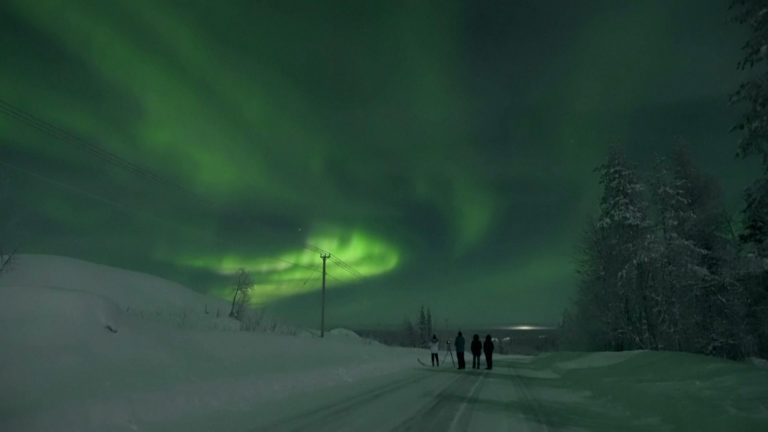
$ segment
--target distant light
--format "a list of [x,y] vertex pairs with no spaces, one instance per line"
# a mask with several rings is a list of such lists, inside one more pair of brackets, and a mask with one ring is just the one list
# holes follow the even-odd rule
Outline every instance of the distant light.
[[500,327],[500,329],[507,330],[518,330],[522,331],[535,330],[552,330],[555,328],[546,326],[534,325],[523,324],[521,325],[516,325]]

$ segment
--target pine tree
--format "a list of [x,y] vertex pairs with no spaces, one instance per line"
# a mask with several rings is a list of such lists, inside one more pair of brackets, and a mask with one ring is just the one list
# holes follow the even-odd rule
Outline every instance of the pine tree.
[[563,346],[572,349],[604,350],[615,348],[612,342],[612,332],[611,317],[615,314],[609,313],[610,295],[611,289],[608,275],[606,271],[607,257],[607,248],[604,244],[601,232],[594,221],[590,220],[582,236],[582,254],[577,266],[577,272],[579,280],[578,290],[573,307],[564,313],[561,328],[563,339]]
[[744,229],[741,235],[742,241],[754,248],[759,256],[763,258],[768,257],[768,12],[768,0],[733,0],[730,7],[736,10],[736,21],[749,27],[750,35],[743,48],[744,56],[738,66],[741,70],[750,70],[750,79],[741,84],[731,98],[731,103],[745,105],[747,109],[740,122],[733,128],[742,132],[737,153],[740,157],[755,156],[760,158],[763,168],[761,176],[746,190],[745,197],[746,205],[743,211],[743,221]]
[[750,306],[747,312],[747,322],[754,338],[754,351],[761,357],[768,358],[768,174],[759,179],[745,193],[746,206],[743,212],[743,230],[740,235],[740,239],[745,247],[741,257],[742,269],[741,277],[746,288]]
[[763,258],[768,257],[768,176],[765,176],[757,180],[748,188],[745,194],[746,205],[743,211],[743,231],[740,237],[743,242],[752,246],[756,254]]
[[574,304],[564,313],[561,328],[566,346],[582,349],[661,349],[697,352],[737,359],[756,351],[764,356],[768,349],[768,283],[764,262],[744,254],[723,207],[719,192],[712,179],[700,173],[686,153],[678,149],[670,159],[660,159],[651,173],[647,188],[621,154],[613,150],[605,163],[597,168],[603,189],[598,220],[589,223],[583,237],[581,260],[578,265],[579,287]]
[[648,245],[647,239],[650,230],[644,193],[645,188],[621,153],[614,149],[610,153],[605,163],[596,168],[603,189],[598,220],[589,223],[583,237],[582,258],[578,265],[579,287],[573,308],[563,318],[563,331],[567,338],[566,345],[602,350],[618,350],[653,347],[656,343],[653,323],[650,318],[649,279],[650,270],[643,252]]
[[425,345],[428,339],[426,333],[427,335],[427,321],[424,307],[423,304],[420,308],[418,323],[419,340],[421,345]]
[[403,336],[402,345],[407,346],[418,346],[419,342],[419,338],[418,332],[411,320],[406,318],[403,323]]
[[426,332],[427,340],[431,340],[431,336],[433,335],[433,325],[432,316],[430,308],[427,308],[426,320],[427,330]]
[[684,163],[688,159],[681,154],[675,156],[674,163],[662,157],[657,162],[653,175],[652,188],[652,201],[656,211],[655,224],[656,229],[652,238],[653,247],[648,248],[649,258],[655,271],[651,288],[652,311],[657,327],[658,343],[656,348],[676,350],[689,349],[694,337],[695,300],[698,295],[699,287],[712,277],[708,269],[704,266],[708,251],[698,246],[693,238],[696,231],[694,227],[697,217],[693,204],[690,167]]
[[765,112],[768,108],[768,53],[768,0],[732,0],[731,8],[736,10],[736,22],[749,27],[750,35],[743,47],[745,53],[743,58],[738,65],[739,70],[751,70],[750,79],[741,84],[737,90],[731,97],[731,103],[747,105],[747,110],[742,119],[734,128],[743,132],[738,147],[738,155],[744,157],[750,155],[756,155],[760,157],[764,167],[768,168],[768,117]]
[[768,356],[768,12],[768,0],[733,0],[730,5],[736,12],[736,21],[748,27],[750,31],[749,36],[743,47],[744,55],[738,69],[750,71],[750,78],[739,86],[731,98],[732,103],[746,105],[747,109],[740,123],[734,127],[742,133],[738,148],[738,154],[743,157],[753,155],[759,157],[762,163],[763,171],[760,176],[745,192],[745,206],[742,212],[743,230],[740,236],[746,250],[743,260],[751,262],[746,267],[742,276],[749,296],[750,308],[748,312],[748,321],[756,340],[756,349],[761,356]]
[[649,321],[648,298],[648,269],[643,254],[648,232],[647,206],[643,194],[645,187],[639,180],[634,170],[627,162],[623,155],[614,149],[610,153],[607,161],[597,168],[603,190],[600,206],[600,214],[595,227],[593,246],[598,260],[596,264],[601,278],[602,300],[605,305],[605,323],[608,333],[610,348],[618,350],[640,348],[650,348],[655,344],[652,326]]

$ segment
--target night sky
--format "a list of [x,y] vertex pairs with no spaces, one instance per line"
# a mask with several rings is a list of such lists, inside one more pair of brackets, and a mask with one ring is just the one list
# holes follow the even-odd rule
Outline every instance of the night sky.
[[743,191],[757,166],[735,158],[737,108],[728,106],[728,96],[745,77],[735,70],[746,31],[731,21],[727,0],[422,2],[406,1],[295,2],[291,1],[49,1],[5,0],[0,5],[0,172],[3,181],[0,220],[4,248],[18,246],[22,252],[64,255],[159,275],[204,292],[226,296],[237,268],[248,268],[256,282],[252,299],[286,321],[315,327],[319,318],[320,248],[334,254],[328,266],[328,324],[356,326],[392,325],[428,305],[440,326],[556,324],[575,289],[578,240],[589,215],[596,214],[600,190],[594,170],[612,144],[625,150],[642,168],[677,144],[685,145],[704,171],[718,178],[728,211],[737,219]]

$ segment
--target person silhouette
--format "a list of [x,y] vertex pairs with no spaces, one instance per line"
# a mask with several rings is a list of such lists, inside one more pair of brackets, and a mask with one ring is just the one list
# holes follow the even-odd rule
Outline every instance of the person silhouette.
[[488,333],[483,344],[483,349],[485,356],[487,368],[485,369],[492,370],[492,357],[494,349],[494,345],[492,341],[491,337]]
[[472,362],[472,369],[480,369],[480,356],[482,352],[482,344],[477,333],[473,337],[470,348],[473,357]]
[[455,340],[454,345],[456,350],[458,365],[458,369],[465,369],[464,351],[465,349],[465,341],[461,331],[459,331]]

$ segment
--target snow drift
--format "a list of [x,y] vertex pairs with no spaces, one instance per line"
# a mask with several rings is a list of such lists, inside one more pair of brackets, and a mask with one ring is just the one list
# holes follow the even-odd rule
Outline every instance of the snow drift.
[[[359,338],[348,330],[330,331],[331,338],[291,337],[255,332],[220,331],[238,326],[228,318],[211,318],[204,308],[223,301],[207,297],[160,278],[62,257],[21,255],[11,272],[0,276],[0,342],[0,430],[107,430],[170,429],[181,419],[188,421],[225,411],[254,410],[264,402],[295,394],[331,387],[399,370],[414,362],[412,355],[403,356],[403,351],[359,343]],[[220,322],[220,326],[191,325],[185,328],[155,318],[183,311],[191,322]]]

